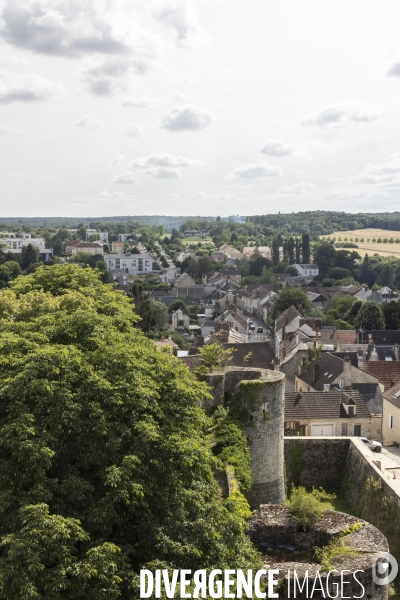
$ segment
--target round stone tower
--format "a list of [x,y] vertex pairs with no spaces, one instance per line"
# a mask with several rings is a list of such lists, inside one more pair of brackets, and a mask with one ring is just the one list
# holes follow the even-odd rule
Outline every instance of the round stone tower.
[[268,503],[279,504],[285,502],[284,469],[284,409],[285,377],[282,372],[263,369],[230,367],[223,373],[212,375],[209,382],[214,396],[214,403],[231,402],[245,426],[251,457],[252,484],[249,496],[250,507],[258,509],[259,505]]

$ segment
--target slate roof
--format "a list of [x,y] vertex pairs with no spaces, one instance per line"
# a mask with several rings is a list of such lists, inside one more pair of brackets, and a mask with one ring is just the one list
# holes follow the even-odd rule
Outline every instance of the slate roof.
[[363,369],[378,378],[380,383],[384,385],[384,391],[388,390],[395,384],[400,383],[400,361],[364,361],[363,365]]
[[[324,390],[324,384],[332,384],[333,381],[343,373],[343,360],[333,354],[327,352],[322,354],[308,365],[307,366],[305,372],[301,375],[301,379],[307,384],[319,391]],[[314,364],[318,364],[319,368],[319,375],[318,379],[314,380]]]
[[357,342],[362,343],[368,344],[369,340],[369,336],[370,334],[375,344],[375,345],[382,346],[386,345],[394,346],[397,342],[400,346],[400,331],[396,330],[359,330],[357,336]]
[[287,322],[288,324],[292,322],[297,316],[301,316],[297,309],[296,309],[293,305],[285,311],[276,319],[275,324],[275,332],[280,331],[285,323],[285,317],[287,314]]
[[[285,421],[291,421],[301,419],[311,420],[349,418],[342,404],[342,391],[335,389],[328,392],[290,392],[285,395]],[[346,403],[349,396],[355,402],[356,406],[356,412],[355,419],[366,418],[370,418],[370,413],[358,391],[347,391],[343,392]]]
[[[384,398],[393,404],[400,409],[400,383],[397,383],[397,384],[393,386],[383,393]],[[399,394],[396,398],[395,396],[398,392]]]
[[[336,353],[325,352],[309,364],[300,379],[312,387],[316,390],[321,391],[324,389],[324,384],[328,384],[332,385],[336,379],[343,377],[344,367],[344,360],[340,358]],[[351,373],[350,375],[352,388],[356,388],[360,384],[366,383],[377,386],[378,382],[373,373],[367,373],[363,370],[359,369],[353,365],[350,365]],[[317,379],[314,379],[314,366],[316,363],[319,368],[319,375]]]

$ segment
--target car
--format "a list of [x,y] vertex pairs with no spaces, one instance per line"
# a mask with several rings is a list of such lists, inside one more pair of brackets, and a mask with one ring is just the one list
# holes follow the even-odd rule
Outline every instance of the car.
[[250,320],[248,320],[248,324],[250,325],[254,325],[254,323]]
[[263,328],[262,327],[258,327],[257,329],[257,333],[263,333]]
[[254,331],[255,330],[255,326],[253,325],[249,325],[249,329],[250,331]]
[[382,444],[380,442],[373,440],[371,440],[365,437],[360,437],[359,439],[367,445],[372,451],[377,452],[381,452],[382,448]]

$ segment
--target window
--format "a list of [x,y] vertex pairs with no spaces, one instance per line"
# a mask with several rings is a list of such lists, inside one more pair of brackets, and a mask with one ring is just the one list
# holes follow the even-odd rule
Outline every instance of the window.
[[361,435],[361,425],[354,425],[354,436],[356,436],[360,437]]
[[347,424],[343,424],[342,427],[342,431],[341,435],[343,436],[347,436]]
[[120,268],[120,259],[116,259],[116,268]]
[[394,418],[390,413],[389,415],[389,429],[393,430],[394,428]]
[[348,412],[349,416],[354,416],[355,414],[355,407],[353,406],[349,406],[348,408],[349,414]]

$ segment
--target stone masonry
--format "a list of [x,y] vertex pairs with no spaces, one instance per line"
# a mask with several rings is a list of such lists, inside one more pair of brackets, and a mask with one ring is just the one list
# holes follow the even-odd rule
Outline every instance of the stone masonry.
[[238,411],[245,426],[251,457],[252,485],[249,496],[249,501],[252,508],[258,508],[260,504],[274,503],[279,504],[285,502],[284,467],[284,446],[283,442],[285,377],[282,372],[263,369],[230,367],[222,373],[217,373],[209,375],[209,383],[214,400],[214,404],[233,403]]

